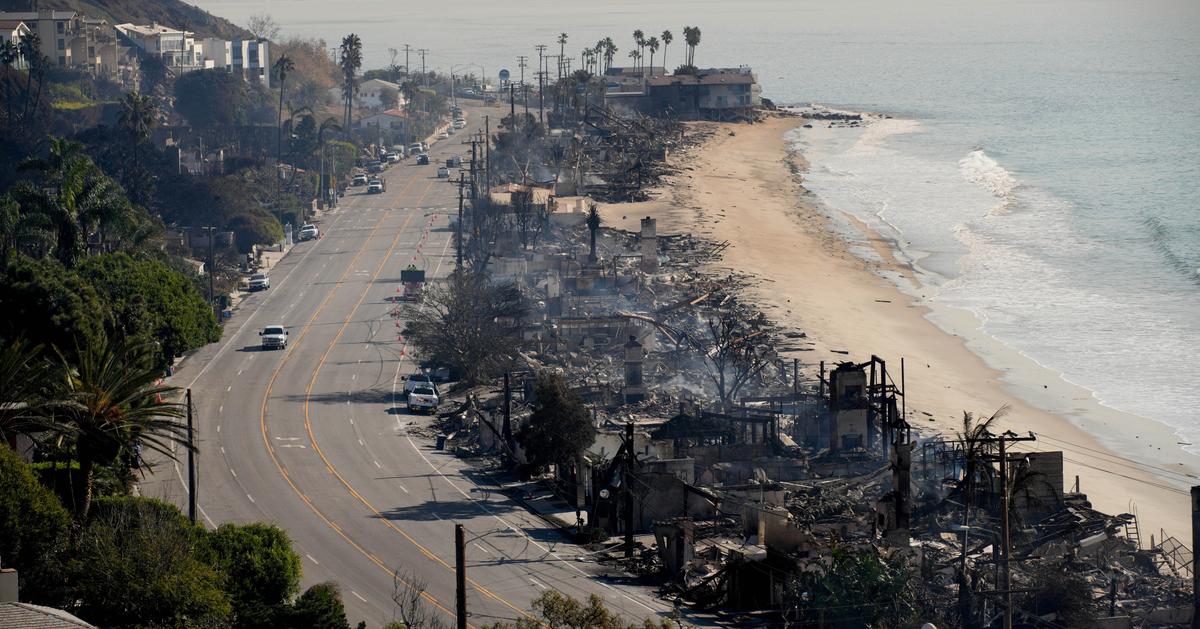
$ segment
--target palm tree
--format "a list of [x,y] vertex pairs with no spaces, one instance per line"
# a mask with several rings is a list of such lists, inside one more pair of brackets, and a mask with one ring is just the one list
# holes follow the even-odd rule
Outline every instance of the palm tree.
[[699,27],[693,27],[689,26],[684,28],[685,43],[688,48],[686,59],[686,65],[694,67],[694,57],[695,49],[701,41],[701,32]]
[[657,37],[652,37],[645,43],[650,52],[649,67],[650,74],[653,75],[653,61],[655,52],[657,51],[660,45]]
[[350,128],[353,111],[353,99],[358,90],[357,82],[355,77],[357,70],[362,66],[362,41],[356,34],[352,33],[343,38],[340,49],[339,65],[343,75],[342,93],[345,107],[344,118],[344,128]]
[[135,91],[127,93],[121,100],[121,110],[118,120],[119,125],[129,133],[132,147],[134,160],[133,169],[135,173],[139,170],[140,160],[140,145],[149,139],[157,118],[157,109],[152,99]]
[[605,69],[606,71],[611,68],[612,62],[618,49],[611,37],[606,37],[605,40],[604,56],[605,60]]
[[668,74],[670,73],[666,61],[666,50],[673,40],[673,33],[669,30],[665,30],[661,33],[660,37],[663,47],[663,57],[664,71]]
[[641,59],[641,51],[645,44],[644,34],[641,29],[637,29],[632,34],[635,44],[639,52],[635,59]]
[[73,267],[83,250],[87,235],[96,231],[100,233],[102,242],[107,228],[124,228],[128,233],[136,229],[128,201],[114,181],[103,174],[88,157],[82,154],[82,143],[52,137],[49,157],[25,160],[18,169],[38,172],[42,180],[40,187],[24,182],[14,188],[14,196],[25,212],[43,214],[47,226],[55,232],[54,254],[68,268]]
[[323,208],[327,200],[327,194],[328,188],[326,180],[324,160],[325,154],[325,135],[327,131],[339,131],[343,128],[338,125],[336,119],[331,116],[325,119],[320,125],[318,129],[318,147],[320,158],[320,166],[321,182],[319,188],[319,192]]
[[559,71],[558,75],[560,80],[562,77],[562,70],[564,66],[564,57],[565,45],[568,40],[568,34],[563,31],[556,40],[560,45],[560,53],[558,62],[559,66]]
[[174,459],[173,445],[177,444],[189,449],[186,426],[177,420],[183,416],[182,404],[164,401],[179,389],[160,384],[161,372],[155,365],[155,347],[148,343],[121,343],[105,340],[80,350],[74,364],[59,352],[61,366],[60,401],[55,404],[55,419],[51,429],[59,438],[73,441],[80,472],[79,477],[77,519],[85,520],[91,505],[95,466],[115,461],[119,455],[135,455],[141,445]]
[[49,364],[43,355],[43,348],[39,345],[30,345],[22,340],[15,340],[0,349],[0,443],[6,442],[12,445],[16,435],[32,435],[45,427],[47,399],[47,384],[51,379]]
[[33,77],[36,70],[40,69],[41,64],[40,39],[37,33],[31,33],[21,36],[18,46],[18,56],[26,60],[27,72],[23,109],[21,118],[24,120],[28,115]]
[[279,87],[280,91],[278,104],[277,121],[277,154],[275,178],[276,182],[276,191],[275,202],[277,214],[281,219],[282,174],[281,170],[282,162],[282,148],[283,126],[282,113],[285,96],[287,75],[294,69],[294,61],[285,54],[282,54],[273,65],[273,70],[279,79]]
[[11,123],[11,100],[9,92],[9,83],[8,78],[9,70],[20,57],[20,51],[17,43],[9,40],[0,43],[0,63],[3,67],[4,73],[3,86],[4,84],[4,98],[6,106],[6,113],[5,122],[6,126]]
[[[601,217],[598,211],[598,206],[591,203],[586,220],[586,224],[590,233],[590,244],[589,261],[593,263],[597,261],[596,248],[596,241],[598,229],[601,225]],[[638,51],[630,51],[631,57]]]

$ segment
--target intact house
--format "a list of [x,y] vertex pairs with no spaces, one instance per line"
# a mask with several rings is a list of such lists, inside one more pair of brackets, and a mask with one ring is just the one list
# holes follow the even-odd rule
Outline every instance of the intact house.
[[394,108],[365,117],[356,122],[357,126],[365,132],[368,137],[376,137],[381,139],[385,142],[406,142],[408,138],[408,126],[409,120],[407,115],[402,109]]
[[[390,90],[395,96],[395,101],[393,109],[403,107],[406,102],[398,84],[379,79],[369,79],[358,84],[354,102],[354,106],[374,110],[385,110],[385,94]],[[329,89],[330,98],[335,102],[340,102],[344,99],[341,86]]]
[[224,69],[240,75],[245,80],[256,80],[270,88],[270,73],[269,42],[265,40],[236,40],[230,41],[214,38],[197,40],[194,33],[155,23],[148,25],[138,25],[126,23],[115,26],[118,32],[145,55],[158,57],[168,69],[180,73],[203,69]]
[[651,115],[670,115],[683,119],[729,120],[738,118],[762,105],[761,89],[753,72],[748,67],[718,69],[702,69],[693,74],[657,75],[645,77],[641,82],[641,90],[627,77],[619,81],[610,81],[606,90],[606,104],[619,111],[639,112]]
[[[22,38],[29,35],[32,31],[23,20],[0,20],[0,43],[6,46],[10,43],[14,45],[19,44]],[[23,55],[18,52],[17,58],[13,61],[12,66],[19,69],[24,69],[28,67]]]

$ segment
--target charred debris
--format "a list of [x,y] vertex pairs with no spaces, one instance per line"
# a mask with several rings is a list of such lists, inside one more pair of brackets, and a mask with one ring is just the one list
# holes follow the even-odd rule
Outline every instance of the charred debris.
[[[802,331],[781,329],[743,296],[756,279],[716,268],[725,244],[686,234],[659,234],[654,218],[643,218],[637,233],[602,226],[594,202],[645,199],[645,190],[670,170],[665,158],[698,142],[690,128],[674,120],[618,116],[601,106],[577,104],[552,113],[550,130],[514,106],[492,135],[471,138],[472,158],[459,182],[464,205],[456,225],[461,270],[518,287],[529,305],[515,322],[521,348],[501,377],[458,389],[453,408],[438,418],[439,445],[518,475],[554,498],[535,508],[623,576],[660,584],[662,595],[691,613],[713,614],[723,622],[785,626],[1090,627],[1140,627],[1188,624],[1192,622],[1191,551],[1174,537],[1145,535],[1133,514],[1107,515],[1092,508],[1077,482],[1064,480],[1062,452],[1041,450],[1035,436],[997,432],[995,418],[966,415],[957,435],[924,434],[909,421],[923,415],[905,404],[905,386],[936,386],[905,381],[903,359],[866,355],[835,364],[804,362],[813,344]],[[542,469],[532,469],[519,436],[538,408],[535,381],[548,371],[559,375],[591,416],[590,444]]]

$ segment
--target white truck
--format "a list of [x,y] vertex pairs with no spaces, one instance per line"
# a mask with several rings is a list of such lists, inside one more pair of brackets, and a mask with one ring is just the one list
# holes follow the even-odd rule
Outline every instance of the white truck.
[[261,346],[262,350],[277,349],[286,349],[288,340],[288,333],[285,327],[281,325],[272,325],[264,327],[259,333]]
[[262,290],[268,290],[270,287],[270,282],[269,277],[265,274],[255,274],[250,278],[248,287],[251,292]]

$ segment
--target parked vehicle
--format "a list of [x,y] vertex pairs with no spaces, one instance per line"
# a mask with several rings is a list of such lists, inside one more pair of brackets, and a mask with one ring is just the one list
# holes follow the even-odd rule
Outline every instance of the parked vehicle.
[[415,389],[419,387],[425,387],[434,388],[433,382],[429,375],[422,373],[407,375],[404,380],[405,384],[404,388],[404,392],[406,396],[410,394]]
[[265,274],[254,274],[249,281],[249,290],[253,292],[261,290],[268,290],[270,287],[270,282],[269,277]]
[[375,178],[377,179],[372,179],[368,185],[367,192],[369,194],[381,194],[387,189],[383,179]]
[[408,151],[410,155],[414,154],[418,154],[424,151],[422,144],[423,143],[417,142],[412,144],[408,147]]
[[381,162],[377,161],[372,161],[367,163],[367,169],[369,173],[378,173],[384,171],[384,166]]
[[422,153],[417,156],[416,165],[428,165],[430,162],[429,157],[426,153]]
[[319,234],[319,231],[316,225],[312,224],[306,224],[301,227],[298,235],[300,241],[304,241],[317,238]]
[[431,385],[416,387],[408,396],[407,405],[409,412],[425,412],[432,413],[436,411],[440,401],[436,388]]
[[449,178],[449,169],[444,166],[440,166],[437,171],[437,178]]
[[438,137],[441,139],[449,139],[450,135],[447,131],[444,131],[440,133]]
[[288,333],[285,327],[278,325],[265,326],[259,333],[261,339],[260,344],[261,348],[265,350],[270,349],[286,349],[288,340]]
[[368,184],[368,178],[366,173],[358,173],[354,175],[352,185],[357,186],[364,186]]
[[461,166],[461,157],[457,156],[453,156],[446,160],[446,167],[457,167]]
[[466,125],[465,120],[461,119],[456,119],[453,123],[453,128],[459,130],[464,129]]

